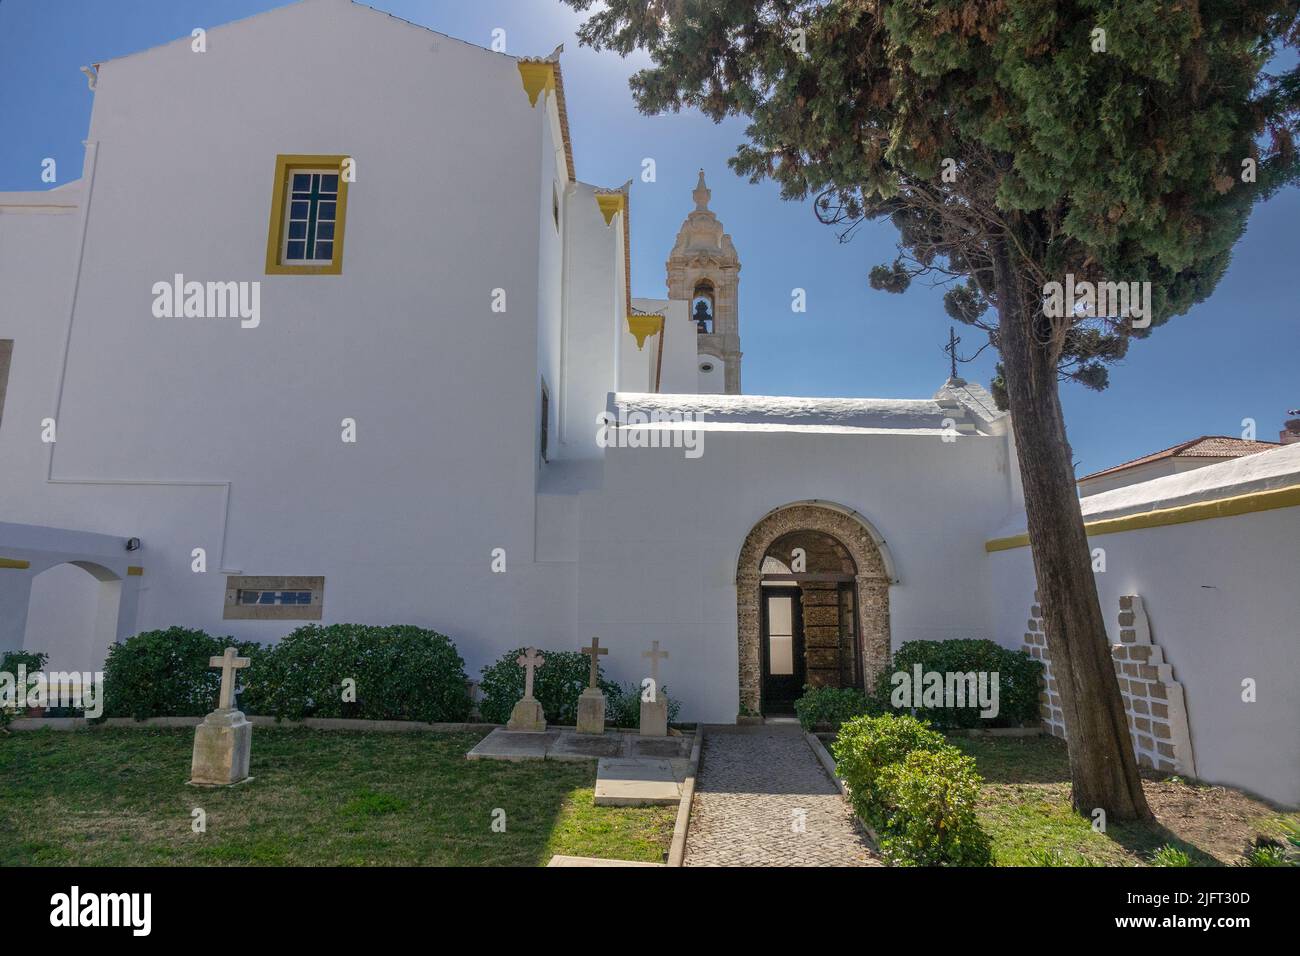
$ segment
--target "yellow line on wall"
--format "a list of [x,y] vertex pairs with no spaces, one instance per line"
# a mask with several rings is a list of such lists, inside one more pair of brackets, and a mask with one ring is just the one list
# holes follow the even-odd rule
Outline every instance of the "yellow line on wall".
[[[1231,517],[1281,508],[1300,506],[1300,484],[1282,488],[1217,499],[1108,519],[1085,521],[1085,529],[1089,537],[1120,532],[1159,527],[1210,519]],[[989,553],[1028,546],[1028,534],[991,539],[985,543],[985,550]]]
[[0,569],[28,569],[30,566],[30,562],[26,560],[6,558],[0,558]]

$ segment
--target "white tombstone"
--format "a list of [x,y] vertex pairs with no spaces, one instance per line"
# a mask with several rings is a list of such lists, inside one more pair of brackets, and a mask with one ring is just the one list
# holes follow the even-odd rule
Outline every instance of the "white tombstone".
[[190,784],[201,786],[228,786],[248,781],[252,725],[246,720],[245,715],[234,707],[234,671],[249,666],[250,659],[238,657],[235,648],[228,646],[222,656],[210,658],[210,666],[222,668],[221,690],[218,708],[209,714],[196,728]]
[[576,732],[580,734],[604,734],[606,700],[598,685],[598,657],[609,653],[608,649],[599,647],[599,638],[594,636],[591,647],[583,647],[581,652],[591,657],[589,685],[579,697]]
[[654,640],[650,650],[643,652],[642,657],[650,660],[651,686],[642,692],[640,707],[640,736],[668,736],[668,699],[660,693],[659,660],[668,658],[669,652],[659,650],[659,640]]
[[535,648],[529,647],[517,659],[517,664],[525,669],[525,689],[523,698],[514,705],[507,727],[508,731],[531,732],[543,732],[547,728],[542,705],[533,696],[534,674],[536,668],[541,667],[545,659]]

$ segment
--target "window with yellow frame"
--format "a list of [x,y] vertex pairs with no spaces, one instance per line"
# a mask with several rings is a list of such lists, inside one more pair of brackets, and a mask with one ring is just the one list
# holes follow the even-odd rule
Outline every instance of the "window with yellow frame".
[[348,187],[344,172],[345,156],[281,154],[277,158],[267,244],[266,274],[341,274]]

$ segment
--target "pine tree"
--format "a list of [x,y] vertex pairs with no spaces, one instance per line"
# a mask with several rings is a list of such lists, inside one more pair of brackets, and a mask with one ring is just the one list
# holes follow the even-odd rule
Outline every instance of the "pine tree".
[[[1058,392],[1061,377],[1101,390],[1131,343],[1208,296],[1221,277],[1253,205],[1300,177],[1295,140],[1300,121],[1300,70],[1270,74],[1270,61],[1300,44],[1300,7],[1292,0],[605,0],[578,30],[582,43],[624,54],[643,48],[654,64],[631,77],[634,100],[645,114],[696,107],[715,120],[741,114],[751,121],[730,166],[753,181],[771,177],[789,200],[812,200],[818,217],[847,231],[866,221],[888,218],[899,230],[899,258],[870,271],[872,287],[900,293],[920,274],[950,279],[945,308],[955,319],[984,331],[1001,355],[993,391],[1012,416],[1035,569],[1068,733],[1075,808],[1121,819],[1148,817],[1091,567]],[[1150,283],[1150,308],[1086,300],[1076,310],[1049,291],[1070,276],[1077,283]],[[564,0],[578,11],[591,11],[593,0]]]

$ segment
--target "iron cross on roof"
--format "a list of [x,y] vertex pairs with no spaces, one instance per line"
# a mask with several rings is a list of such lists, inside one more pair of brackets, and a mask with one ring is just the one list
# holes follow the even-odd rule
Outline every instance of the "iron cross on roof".
[[943,349],[950,357],[950,378],[957,378],[957,346],[960,342],[961,338],[956,336],[954,328],[950,327],[949,342]]

